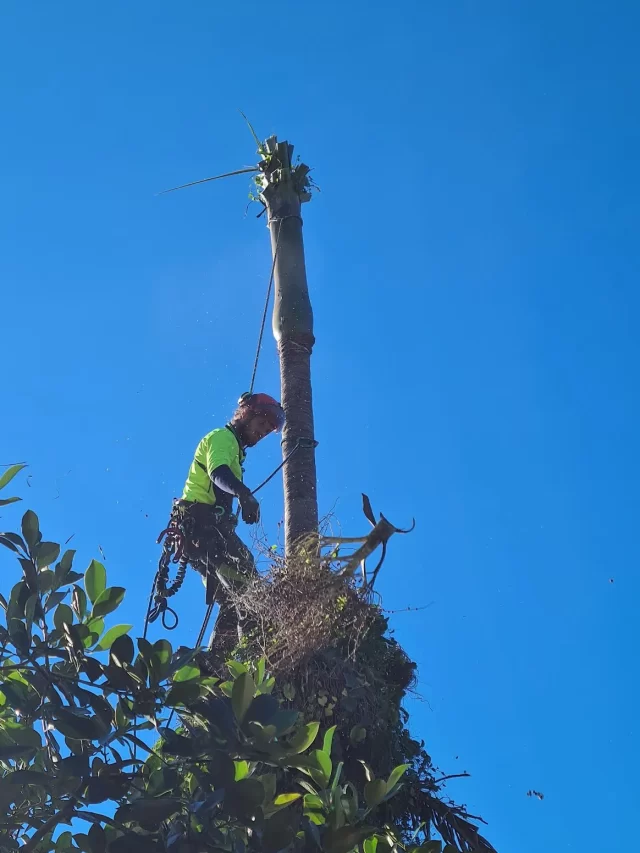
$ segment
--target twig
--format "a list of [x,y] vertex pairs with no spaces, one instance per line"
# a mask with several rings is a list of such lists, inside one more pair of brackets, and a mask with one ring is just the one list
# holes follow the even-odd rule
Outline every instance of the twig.
[[[439,779],[433,780],[433,784],[440,784],[446,781],[457,778],[468,778],[472,775],[465,771],[465,772],[457,774],[446,775]],[[473,819],[478,819],[477,817]]]
[[76,801],[71,800],[56,814],[49,818],[29,839],[21,849],[21,853],[32,853],[35,849],[40,841],[60,822],[66,822],[73,814]]

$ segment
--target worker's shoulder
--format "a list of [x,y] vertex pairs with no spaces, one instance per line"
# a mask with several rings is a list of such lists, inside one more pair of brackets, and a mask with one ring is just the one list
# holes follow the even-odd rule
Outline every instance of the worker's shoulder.
[[200,443],[201,446],[209,446],[213,445],[218,446],[227,445],[231,447],[237,447],[238,443],[237,440],[231,431],[225,427],[220,428],[216,428],[203,437]]

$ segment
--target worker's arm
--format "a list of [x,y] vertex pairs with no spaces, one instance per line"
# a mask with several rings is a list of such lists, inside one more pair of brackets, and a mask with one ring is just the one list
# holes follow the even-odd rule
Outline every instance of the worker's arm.
[[228,465],[220,465],[212,471],[211,476],[212,481],[215,486],[225,492],[238,497],[242,511],[242,517],[245,522],[249,524],[257,523],[260,517],[259,504],[247,486],[239,479],[235,476]]
[[245,493],[249,491],[248,487],[239,479],[235,476],[228,465],[223,464],[215,468],[211,473],[211,479],[214,485],[223,491],[239,498]]

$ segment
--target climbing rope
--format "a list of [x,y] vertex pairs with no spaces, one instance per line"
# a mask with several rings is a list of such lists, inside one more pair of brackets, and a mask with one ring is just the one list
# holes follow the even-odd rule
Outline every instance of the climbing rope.
[[[164,539],[163,550],[150,593],[144,625],[143,637],[146,638],[149,625],[160,617],[165,630],[173,630],[178,626],[179,618],[176,612],[168,604],[168,599],[175,595],[184,583],[188,561],[184,553],[185,544],[191,533],[190,529],[185,531],[185,521],[174,508],[167,528],[162,531],[157,540],[158,544]],[[249,394],[253,394],[275,274],[283,220],[291,217],[284,217],[279,219],[272,264],[262,316],[249,390]],[[270,482],[301,447],[315,447],[315,440],[299,438],[295,445],[273,472],[250,493],[254,495]],[[216,599],[208,606],[196,646],[200,645],[206,631]],[[173,581],[169,582],[169,570],[170,562],[179,565]],[[167,622],[167,616],[172,618],[172,622]]]
[[278,230],[271,271],[262,317],[258,339],[258,341],[249,390],[249,394],[253,394],[255,382],[262,345],[268,311],[273,285],[281,231],[282,225],[282,220],[279,220]]

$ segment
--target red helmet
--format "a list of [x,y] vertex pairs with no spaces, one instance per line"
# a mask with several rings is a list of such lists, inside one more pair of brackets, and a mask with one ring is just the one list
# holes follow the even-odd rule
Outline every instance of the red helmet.
[[274,431],[281,431],[285,422],[285,414],[283,409],[279,402],[268,394],[261,393],[251,394],[246,393],[239,399],[239,413],[249,412],[259,415],[265,416],[271,424]]

